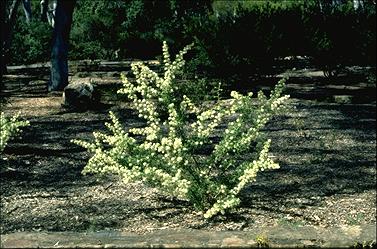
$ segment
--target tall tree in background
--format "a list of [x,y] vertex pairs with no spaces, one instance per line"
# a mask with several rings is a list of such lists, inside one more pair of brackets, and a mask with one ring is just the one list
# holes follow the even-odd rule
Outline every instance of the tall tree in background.
[[0,36],[1,41],[0,68],[0,75],[1,80],[4,73],[8,72],[6,66],[9,60],[9,52],[14,25],[16,20],[18,7],[20,4],[21,0],[1,0],[1,38]]
[[4,1],[0,1],[0,30],[1,34],[0,39],[0,62],[0,89],[2,89],[3,83],[2,77],[4,72],[6,71],[6,68],[4,59],[5,59],[3,54],[4,48],[4,40],[5,28],[5,24],[6,16],[5,18],[6,12],[6,2]]
[[47,0],[41,0],[40,5],[41,9],[40,14],[41,12],[41,21],[46,22],[48,21],[48,11],[49,1]]
[[[6,65],[8,64],[9,60],[9,52],[11,44],[13,31],[15,24],[17,16],[17,11],[20,4],[21,0],[0,0],[0,22],[1,28],[0,44],[1,48],[0,53],[0,80],[2,83],[2,77],[7,71]],[[24,12],[25,14],[27,24],[30,22],[32,17],[31,10],[31,5],[30,0],[22,0]]]
[[53,28],[54,26],[54,18],[57,5],[57,0],[41,0],[40,4],[41,10],[40,12],[41,16],[41,21],[44,22],[48,22]]
[[30,23],[32,18],[31,1],[32,0],[23,0],[23,7],[25,15],[26,21],[28,23]]
[[58,0],[55,14],[54,23],[54,27],[52,43],[51,62],[51,70],[50,79],[48,85],[48,91],[59,91],[64,89],[64,87],[68,85],[68,54],[69,38],[72,22],[72,18],[74,7],[76,3],[76,0]]

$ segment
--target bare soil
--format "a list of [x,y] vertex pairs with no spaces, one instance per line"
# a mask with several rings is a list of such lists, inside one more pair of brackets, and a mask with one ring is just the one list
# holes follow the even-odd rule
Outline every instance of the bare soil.
[[[61,108],[61,93],[46,93],[45,85],[47,75],[5,75],[5,90],[6,102],[2,104],[2,109],[8,116],[20,111],[23,117],[29,120],[31,125],[23,129],[23,133],[10,142],[0,157],[1,195],[1,234],[19,231],[86,231],[115,230],[145,233],[154,230],[178,228],[209,230],[251,230],[255,227],[272,226],[282,224],[294,227],[310,225],[325,227],[336,227],[347,225],[376,224],[376,109],[375,84],[370,84],[361,68],[356,73],[349,72],[336,79],[326,79],[315,70],[291,71],[287,92],[293,96],[290,102],[291,111],[272,120],[265,131],[272,140],[271,152],[281,169],[260,173],[255,183],[249,185],[242,193],[242,203],[236,212],[206,220],[185,201],[172,199],[140,183],[122,184],[115,175],[99,178],[94,175],[82,175],[81,171],[91,155],[83,149],[70,142],[73,138],[90,139],[94,130],[105,130],[104,122],[109,120],[108,111],[112,110],[119,116],[127,128],[141,123],[134,110],[129,109],[129,104],[111,95],[120,84],[118,73],[90,73],[85,75],[103,87],[102,105],[92,110],[77,112]],[[265,85],[253,85],[252,90],[266,89],[278,81],[275,77],[267,80]],[[335,95],[350,96],[351,102],[336,103]],[[72,80],[79,80],[75,75]]]

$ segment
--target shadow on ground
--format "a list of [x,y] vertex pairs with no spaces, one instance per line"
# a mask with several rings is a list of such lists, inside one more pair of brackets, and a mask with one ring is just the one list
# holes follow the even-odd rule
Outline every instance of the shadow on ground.
[[[72,231],[86,231],[106,229],[146,229],[150,227],[178,226],[200,229],[210,229],[217,226],[232,226],[228,229],[251,229],[258,220],[254,213],[264,213],[265,219],[290,215],[297,218],[302,222],[318,224],[312,214],[305,215],[296,208],[308,210],[315,209],[324,205],[324,198],[348,195],[356,195],[376,190],[376,119],[375,92],[366,98],[360,97],[365,92],[370,92],[369,88],[348,89],[346,93],[358,96],[363,100],[356,103],[344,104],[322,102],[305,96],[306,92],[322,100],[335,93],[328,90],[329,83],[318,77],[297,77],[290,80],[290,84],[306,84],[300,88],[288,88],[288,92],[303,99],[293,99],[291,103],[292,111],[273,120],[266,129],[266,133],[273,140],[271,151],[281,166],[279,170],[261,173],[256,181],[243,191],[240,212],[207,221],[197,214],[187,202],[162,197],[153,190],[139,185],[124,185],[119,183],[112,177],[97,178],[90,175],[82,175],[81,172],[91,155],[83,149],[71,143],[71,139],[91,140],[93,131],[106,129],[104,123],[109,120],[108,111],[111,110],[118,114],[125,127],[137,126],[143,123],[130,109],[113,105],[107,105],[100,109],[83,112],[71,112],[57,107],[57,111],[44,115],[32,115],[25,117],[31,122],[31,126],[24,129],[22,136],[13,140],[5,150],[2,156],[1,182],[1,200],[2,233],[25,230]],[[20,91],[8,91],[10,98],[30,98],[44,96],[42,80],[35,83],[36,88],[24,88],[24,92]],[[337,85],[349,78],[339,78],[339,82],[330,82]],[[11,88],[17,83],[13,79],[8,82]],[[314,88],[304,88],[309,85]]]

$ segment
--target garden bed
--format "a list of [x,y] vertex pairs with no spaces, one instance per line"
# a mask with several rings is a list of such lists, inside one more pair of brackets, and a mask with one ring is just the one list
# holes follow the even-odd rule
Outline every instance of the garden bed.
[[[207,220],[186,202],[161,195],[156,190],[137,183],[124,185],[115,177],[98,178],[91,175],[82,176],[81,172],[91,154],[69,141],[75,138],[89,140],[94,130],[105,130],[104,122],[109,120],[108,111],[112,110],[119,116],[126,127],[138,125],[142,122],[129,107],[129,103],[113,99],[110,95],[103,99],[104,104],[101,108],[84,112],[69,112],[61,107],[60,94],[47,94],[41,77],[31,79],[5,76],[7,103],[1,107],[7,115],[20,111],[23,117],[29,120],[31,125],[25,128],[21,136],[11,141],[1,156],[1,234],[24,231],[69,231],[82,232],[108,230],[143,233],[166,229],[195,229],[215,231],[231,230],[238,231],[249,231],[255,228],[283,225],[295,228],[305,226],[334,227],[376,224],[376,118],[375,85],[371,85],[361,79],[342,76],[343,82],[332,82],[320,75],[310,75],[306,71],[292,76],[287,83],[287,92],[293,94],[290,103],[291,111],[272,120],[267,127],[267,134],[272,140],[271,153],[282,168],[277,170],[260,173],[256,182],[250,185],[242,193],[242,202],[237,212]],[[119,82],[118,78],[107,75],[96,80],[115,87]],[[354,101],[336,103],[334,95],[350,95]],[[268,84],[251,87],[255,90],[270,88]]]

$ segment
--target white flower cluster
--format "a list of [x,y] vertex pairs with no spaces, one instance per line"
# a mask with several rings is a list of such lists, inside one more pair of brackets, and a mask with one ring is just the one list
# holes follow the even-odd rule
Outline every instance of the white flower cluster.
[[239,205],[240,201],[241,200],[233,195],[227,195],[226,197],[222,199],[218,199],[214,205],[204,213],[204,217],[206,218],[210,218],[219,213],[224,214],[225,214],[225,210],[227,210],[235,207]]
[[246,97],[234,91],[231,94],[235,101],[232,107],[235,109],[231,111],[240,113],[237,119],[229,124],[225,132],[224,138],[220,143],[215,146],[214,155],[216,161],[222,161],[227,158],[232,154],[245,152],[253,141],[257,141],[261,138],[261,134],[260,130],[265,126],[270,119],[283,105],[288,99],[290,95],[285,95],[280,98],[285,85],[285,79],[281,79],[278,83],[273,91],[272,91],[269,99],[261,92],[258,93],[258,99],[259,105],[255,108],[253,105],[252,93],[249,93]]
[[268,157],[268,153],[271,140],[267,140],[264,144],[259,154],[259,159],[251,162],[245,162],[240,165],[239,170],[241,173],[238,179],[238,183],[233,189],[229,190],[223,185],[220,186],[220,192],[222,195],[218,198],[216,202],[204,215],[204,217],[208,218],[220,212],[223,214],[225,210],[233,208],[237,206],[240,202],[240,200],[236,195],[249,183],[256,180],[257,172],[269,169],[278,169],[279,165],[275,163]]
[[259,154],[259,158],[258,160],[254,160],[251,162],[246,162],[241,165],[240,170],[242,170],[243,171],[240,177],[238,178],[239,182],[236,187],[231,190],[231,193],[235,195],[241,191],[244,186],[248,183],[252,181],[255,181],[258,171],[263,171],[269,169],[278,169],[279,165],[275,163],[268,157],[268,153],[271,141],[269,138],[263,145],[262,149]]
[[3,112],[1,112],[0,117],[0,152],[2,152],[10,138],[15,135],[20,131],[20,127],[24,127],[29,125],[29,121],[20,121],[19,118],[20,113],[19,113],[15,115],[10,118],[7,118]]
[[215,128],[219,125],[225,116],[229,115],[234,114],[235,111],[234,108],[229,109],[225,109],[221,107],[219,106],[220,105],[216,106],[212,109],[203,111],[203,112],[197,115],[197,121],[191,124],[191,128],[195,131],[196,135],[199,140],[207,139],[213,132]]
[[[128,134],[114,114],[110,112],[111,122],[106,124],[112,135],[94,132],[95,142],[74,140],[74,142],[86,148],[94,154],[84,169],[83,173],[112,173],[119,174],[125,182],[134,181],[142,181],[156,187],[169,194],[190,200],[195,207],[205,211],[204,217],[209,218],[237,206],[241,202],[237,195],[247,184],[255,180],[258,172],[268,169],[274,169],[279,167],[268,156],[268,152],[271,141],[265,139],[261,130],[275,113],[283,106],[289,96],[281,96],[284,88],[284,79],[279,82],[268,99],[262,92],[258,93],[258,105],[254,105],[251,92],[245,96],[236,92],[231,93],[232,98],[226,108],[219,102],[209,107],[196,106],[188,96],[181,94],[174,80],[176,75],[182,68],[185,62],[183,57],[193,45],[188,46],[178,53],[174,61],[171,61],[167,45],[164,41],[163,48],[163,61],[164,73],[161,77],[139,61],[131,66],[136,79],[132,82],[122,75],[123,87],[117,93],[125,94],[132,100],[141,117],[146,120],[146,127],[128,129]],[[214,144],[210,138],[214,134],[217,127],[233,116],[233,121],[229,122],[218,143]],[[141,135],[141,139],[132,138],[129,134]]]

